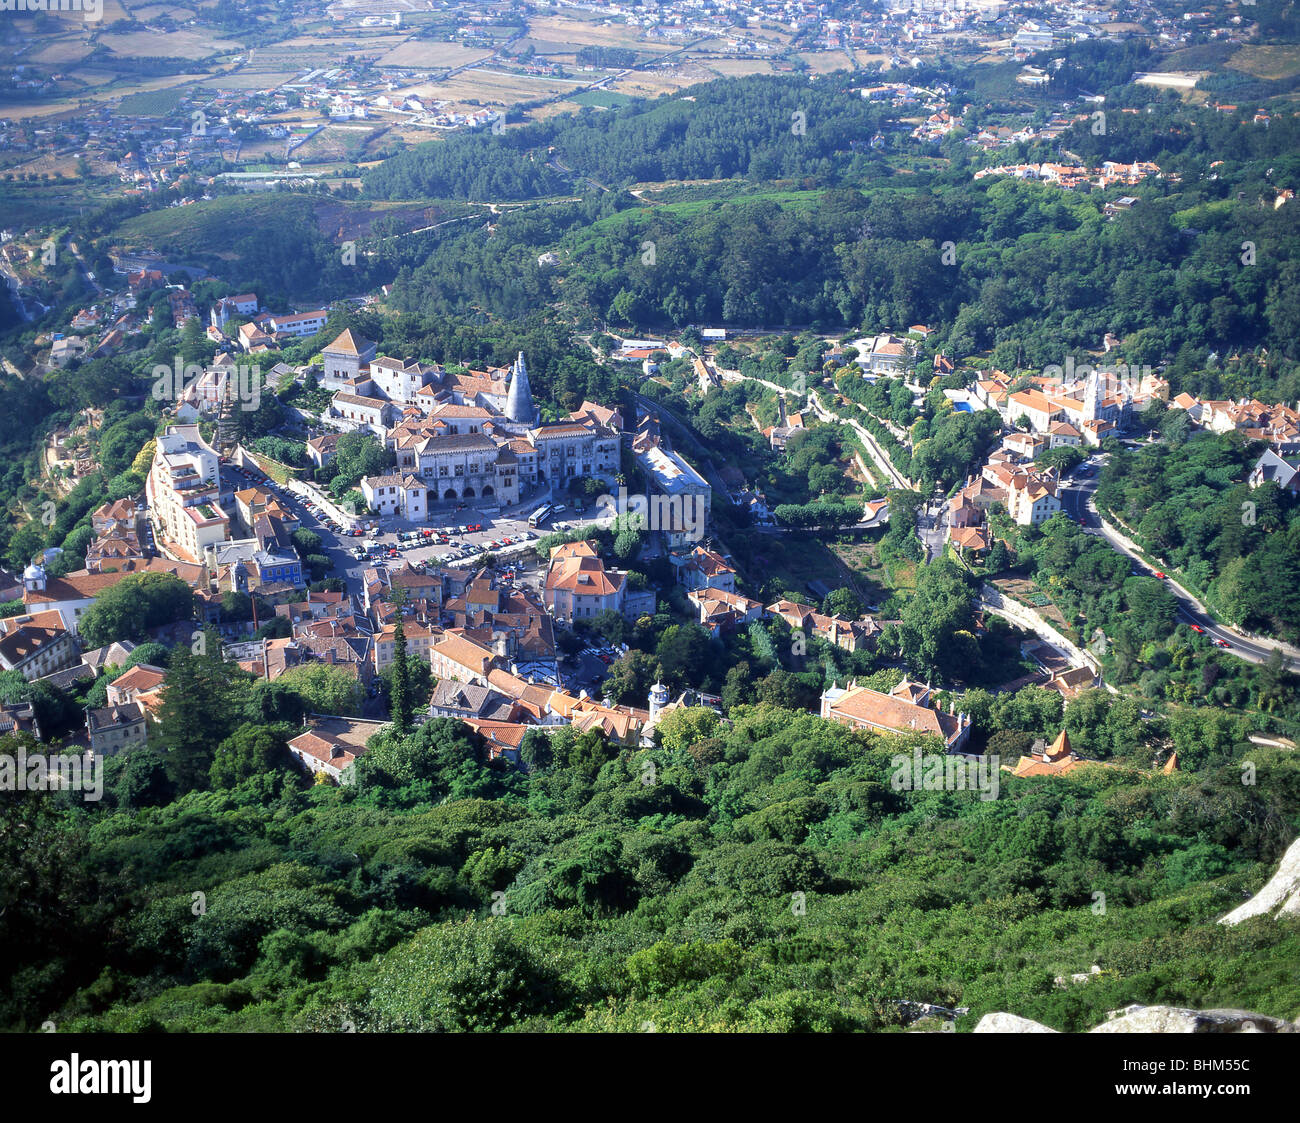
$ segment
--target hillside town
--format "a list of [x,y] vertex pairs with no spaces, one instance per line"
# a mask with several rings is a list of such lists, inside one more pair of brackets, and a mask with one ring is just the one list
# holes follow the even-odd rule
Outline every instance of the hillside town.
[[[1277,0],[1210,0],[1196,12],[1149,0],[881,0],[867,5],[780,0],[275,0],[181,9],[76,0],[12,5],[0,32],[0,690],[0,1021],[16,1043],[20,1089],[167,1102],[274,1032],[281,1062],[318,1074],[318,1035],[345,1037],[354,1069],[425,1035],[528,1033],[530,1044],[627,1033],[874,1034],[887,1053],[916,1035],[1006,1067],[995,1032],[1071,1032],[1080,1094],[1093,1100],[1253,1094],[1275,1075],[1255,1039],[1296,1032],[1300,846],[1300,242],[1296,219],[1300,8]],[[328,1075],[263,1099],[345,1108]],[[1140,1061],[1116,1033],[1183,1032],[1186,1044]],[[1013,1101],[1052,1096],[1053,1066],[1029,1066]]]

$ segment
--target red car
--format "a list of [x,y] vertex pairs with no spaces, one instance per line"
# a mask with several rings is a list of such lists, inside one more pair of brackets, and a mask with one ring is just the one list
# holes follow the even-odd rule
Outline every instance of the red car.
[[1191,629],[1195,632],[1202,634],[1205,634],[1205,629],[1201,626],[1196,624],[1192,624]]
[[1167,579],[1167,575],[1159,570],[1154,571],[1154,576],[1158,579]]
[[1214,641],[1216,645],[1222,648],[1230,648],[1231,645],[1228,642],[1221,639],[1217,639]]

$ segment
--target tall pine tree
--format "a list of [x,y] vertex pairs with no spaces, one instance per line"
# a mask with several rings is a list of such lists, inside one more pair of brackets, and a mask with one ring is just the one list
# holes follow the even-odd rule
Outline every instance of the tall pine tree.
[[405,589],[401,589],[396,600],[396,614],[394,634],[394,655],[391,685],[390,712],[394,726],[400,734],[406,734],[411,728],[411,707],[409,673],[406,638],[404,632]]

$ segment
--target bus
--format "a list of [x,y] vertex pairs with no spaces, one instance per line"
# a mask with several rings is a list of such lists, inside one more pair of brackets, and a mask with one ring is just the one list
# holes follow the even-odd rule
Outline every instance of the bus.
[[531,528],[537,528],[549,518],[552,512],[552,507],[548,504],[544,504],[532,513],[528,519],[528,523]]

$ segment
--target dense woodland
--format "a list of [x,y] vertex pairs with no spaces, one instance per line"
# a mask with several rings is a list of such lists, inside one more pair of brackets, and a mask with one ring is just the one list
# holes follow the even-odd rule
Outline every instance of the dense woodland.
[[[446,719],[374,743],[355,786],[304,788],[287,769],[280,730],[242,727],[220,746],[210,777],[176,799],[157,755],[134,753],[102,806],[57,810],[44,796],[20,799],[0,833],[5,910],[0,920],[10,958],[0,1020],[17,1029],[53,1019],[61,1029],[138,1030],[540,1029],[779,1030],[889,1029],[905,1022],[904,1000],[970,1006],[970,1024],[986,1010],[1011,1009],[1064,1029],[1086,1028],[1130,1001],[1248,1008],[1288,1017],[1300,1002],[1293,966],[1300,947],[1295,926],[1262,919],[1228,930],[1214,921],[1257,887],[1287,841],[1300,803],[1300,772],[1287,754],[1255,749],[1258,783],[1244,787],[1236,763],[1171,776],[1102,771],[1071,783],[1005,780],[1001,795],[894,790],[892,754],[911,751],[907,738],[884,742],[764,703],[734,708],[727,728],[706,712],[688,711],[664,730],[664,748],[634,757],[590,734],[528,745],[536,770],[526,777],[488,765],[473,733]],[[1052,980],[1099,965],[1101,976],[1062,991]]]

